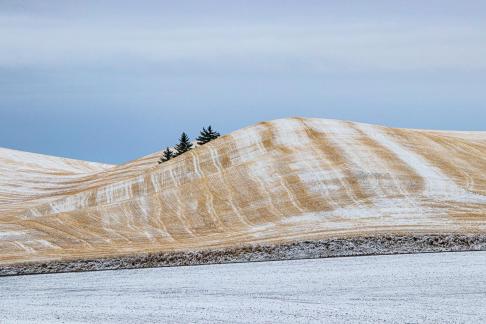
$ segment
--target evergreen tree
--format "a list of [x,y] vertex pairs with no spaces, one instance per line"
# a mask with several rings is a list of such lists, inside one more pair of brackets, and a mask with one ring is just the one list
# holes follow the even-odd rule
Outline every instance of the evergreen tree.
[[158,162],[160,164],[169,160],[175,156],[171,149],[168,147],[163,151],[163,155],[162,156]]
[[197,139],[197,144],[199,145],[203,145],[219,137],[221,135],[217,132],[212,130],[211,126],[207,126],[209,127],[207,129],[203,127],[203,129],[200,133],[200,135]]
[[176,151],[177,152],[175,156],[181,155],[182,154],[192,149],[193,144],[191,143],[189,138],[185,132],[183,132],[180,137],[179,142],[175,147]]

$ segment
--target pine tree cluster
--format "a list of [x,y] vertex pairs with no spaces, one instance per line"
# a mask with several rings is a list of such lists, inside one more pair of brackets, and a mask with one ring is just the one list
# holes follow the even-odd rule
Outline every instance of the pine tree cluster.
[[[175,152],[168,147],[163,151],[163,155],[158,161],[159,164],[163,163],[192,149],[193,145],[190,140],[189,136],[183,131],[179,139],[179,143],[174,146]],[[198,145],[203,145],[219,137],[221,135],[217,132],[212,130],[210,125],[207,129],[203,127],[203,129],[200,133],[196,140]]]

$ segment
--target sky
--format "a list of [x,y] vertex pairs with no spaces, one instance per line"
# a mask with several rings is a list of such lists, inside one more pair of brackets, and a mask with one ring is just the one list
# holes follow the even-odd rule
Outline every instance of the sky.
[[122,163],[162,149],[175,143],[183,130],[194,138],[202,127],[210,124],[223,134],[261,121],[294,116],[340,119],[399,127],[456,130],[486,130],[486,1],[337,1],[264,1],[142,1],[26,1],[0,1],[0,147],[108,163]]

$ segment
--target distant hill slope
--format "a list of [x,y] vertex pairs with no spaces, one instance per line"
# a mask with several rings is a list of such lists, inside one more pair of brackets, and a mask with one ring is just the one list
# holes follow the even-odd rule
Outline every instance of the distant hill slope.
[[83,161],[40,154],[24,152],[12,149],[0,148],[0,215],[13,210],[23,209],[29,206],[34,206],[39,204],[43,201],[51,201],[69,194],[69,190],[76,187],[87,175],[103,171],[112,167],[112,165]]
[[38,162],[28,153],[19,153],[13,158],[10,150],[0,150],[0,264],[24,262],[110,257],[146,252],[157,252],[232,247],[244,244],[268,244],[307,240],[372,235],[379,233],[397,234],[446,233],[486,234],[486,132],[456,132],[397,129],[343,121],[299,118],[292,118],[260,123],[234,132],[161,165],[156,164],[159,153],[116,167],[43,156]]

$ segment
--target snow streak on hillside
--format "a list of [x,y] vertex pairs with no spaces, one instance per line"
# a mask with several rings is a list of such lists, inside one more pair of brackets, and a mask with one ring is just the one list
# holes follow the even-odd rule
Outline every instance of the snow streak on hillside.
[[29,154],[0,149],[0,264],[33,261],[109,257],[135,253],[231,247],[243,244],[270,243],[370,235],[381,233],[395,234],[406,233],[454,233],[469,234],[486,233],[486,132],[451,132],[397,129],[333,120],[293,118],[260,123],[234,132],[161,165],[156,164],[159,153],[119,166],[111,166]]

